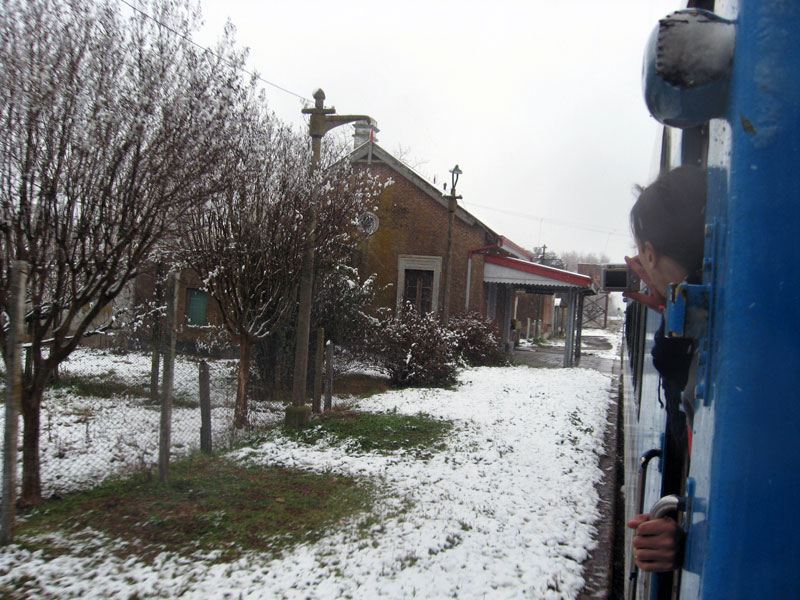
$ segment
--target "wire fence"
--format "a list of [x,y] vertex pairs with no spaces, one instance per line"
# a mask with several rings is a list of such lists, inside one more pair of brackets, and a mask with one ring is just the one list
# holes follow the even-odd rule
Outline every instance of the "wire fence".
[[[158,470],[161,399],[152,396],[150,390],[152,355],[142,352],[125,352],[78,347],[60,367],[58,380],[45,391],[41,407],[40,434],[40,467],[43,497],[47,498],[93,487],[107,478],[142,470]],[[179,354],[175,360],[174,391],[171,424],[171,459],[198,451],[201,440],[200,377],[200,357]],[[245,432],[232,427],[237,383],[238,361],[228,359],[206,360],[210,377],[211,423],[212,443],[215,451],[232,446]],[[278,402],[256,402],[250,401],[248,419],[251,428],[262,428],[280,422],[284,415],[284,405]],[[17,484],[21,481],[22,453],[18,457]],[[0,413],[0,430],[4,425],[4,415]]]

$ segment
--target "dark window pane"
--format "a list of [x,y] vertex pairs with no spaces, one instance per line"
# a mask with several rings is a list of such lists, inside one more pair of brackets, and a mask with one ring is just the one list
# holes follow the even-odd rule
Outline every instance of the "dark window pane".
[[418,311],[426,313],[432,311],[433,287],[433,271],[429,270],[406,269],[405,274],[405,281],[404,300],[411,303]]
[[189,288],[188,290],[187,313],[187,324],[197,326],[203,326],[207,325],[207,312],[208,296],[206,292],[202,290]]

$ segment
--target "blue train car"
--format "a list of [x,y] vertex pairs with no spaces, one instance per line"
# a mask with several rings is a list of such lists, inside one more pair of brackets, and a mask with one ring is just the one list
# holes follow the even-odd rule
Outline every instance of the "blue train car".
[[[661,22],[645,55],[645,95],[652,114],[665,125],[661,168],[689,162],[708,166],[706,245],[702,285],[679,287],[665,310],[668,332],[697,339],[699,347],[691,455],[681,503],[687,547],[682,570],[676,572],[668,591],[643,575],[629,585],[639,598],[722,599],[800,599],[800,518],[796,503],[800,495],[800,408],[800,346],[797,339],[800,328],[800,3],[795,0],[719,0],[695,3],[673,18],[674,36]],[[645,468],[648,477],[642,490],[636,475],[638,457],[663,445],[664,415],[658,404],[658,380],[648,357],[648,344],[661,316],[629,304],[627,339],[630,358],[626,378],[627,517],[635,513],[634,498],[641,492],[646,510],[660,497],[658,470],[663,467],[658,456]],[[684,61],[680,76],[663,78],[665,61]],[[699,5],[709,13],[692,9]]]

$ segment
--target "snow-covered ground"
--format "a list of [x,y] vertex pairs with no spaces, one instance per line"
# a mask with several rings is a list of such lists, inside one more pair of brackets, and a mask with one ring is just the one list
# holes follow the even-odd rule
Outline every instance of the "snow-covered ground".
[[385,393],[359,402],[359,410],[430,414],[456,422],[444,450],[425,460],[410,454],[353,454],[338,446],[296,444],[281,438],[231,453],[232,459],[264,464],[273,464],[373,478],[383,492],[378,509],[383,515],[365,540],[354,522],[344,523],[318,543],[299,545],[278,560],[252,553],[231,564],[188,559],[164,553],[152,564],[118,558],[108,549],[116,543],[96,533],[96,546],[62,537],[65,553],[48,561],[15,545],[0,550],[0,586],[19,579],[35,580],[40,598],[230,598],[235,599],[430,598],[493,599],[518,598],[575,598],[583,584],[581,564],[595,545],[593,524],[599,516],[594,486],[603,476],[598,466],[612,385],[609,376],[587,369],[536,369],[512,367],[463,370],[456,389],[410,389]]
[[[75,376],[101,386],[112,383],[120,390],[107,398],[90,395],[80,396],[67,386],[47,389],[42,402],[40,448],[42,491],[45,498],[91,487],[111,476],[140,469],[154,468],[158,461],[160,406],[149,402],[144,386],[150,382],[151,357],[143,353],[133,352],[122,354],[79,347],[60,367],[60,375],[67,380]],[[175,402],[172,412],[172,454],[178,456],[199,449],[201,419],[199,405],[199,385],[198,362],[180,356],[176,361],[174,390]],[[209,361],[212,433],[215,449],[231,446],[234,433],[231,426],[236,386],[236,361],[232,360]],[[254,406],[251,418],[261,424],[283,419],[282,409],[266,405]],[[0,429],[4,421],[4,412],[0,410]],[[21,477],[21,456],[18,482]]]

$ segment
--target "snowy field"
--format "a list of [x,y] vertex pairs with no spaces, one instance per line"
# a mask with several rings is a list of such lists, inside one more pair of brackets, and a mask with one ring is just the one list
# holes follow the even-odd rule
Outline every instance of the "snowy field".
[[235,460],[346,474],[374,479],[383,493],[377,509],[384,515],[365,539],[354,522],[342,523],[322,541],[294,547],[278,560],[252,553],[231,564],[164,554],[150,564],[117,558],[110,550],[116,542],[96,533],[94,546],[65,537],[60,539],[67,551],[49,561],[13,545],[0,551],[0,586],[21,578],[35,581],[41,598],[309,599],[367,598],[555,599],[575,598],[583,584],[581,564],[595,545],[593,524],[599,516],[594,486],[603,476],[598,466],[612,385],[610,377],[589,369],[537,369],[512,367],[463,370],[456,389],[413,389],[389,392],[359,402],[359,410],[425,413],[455,421],[445,449],[424,460],[410,454],[351,454],[340,447],[299,445],[281,438],[229,454]]

